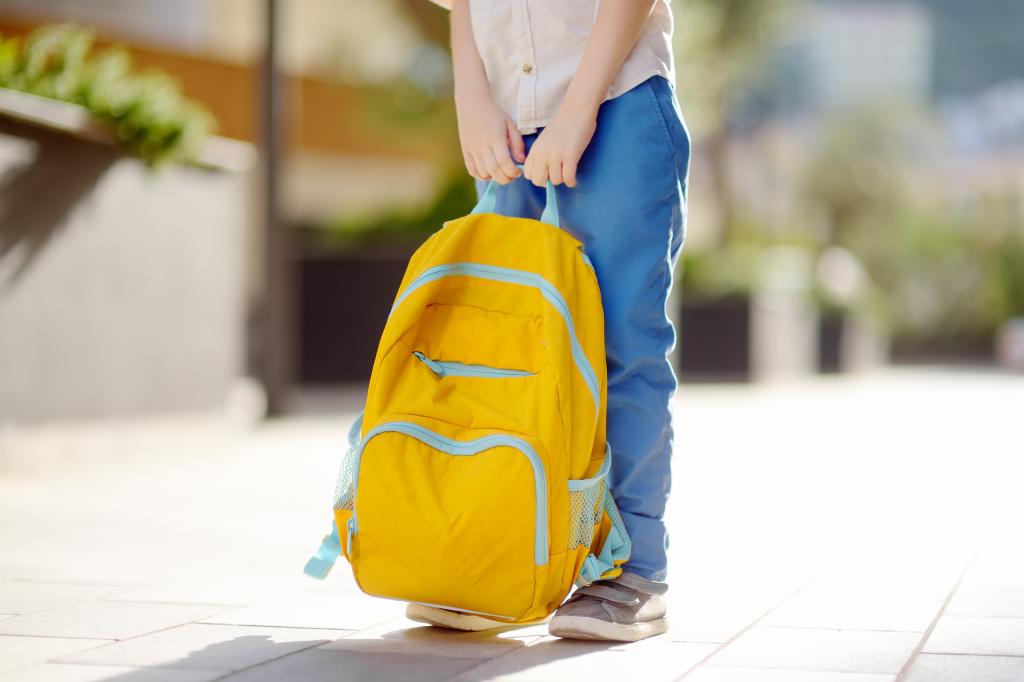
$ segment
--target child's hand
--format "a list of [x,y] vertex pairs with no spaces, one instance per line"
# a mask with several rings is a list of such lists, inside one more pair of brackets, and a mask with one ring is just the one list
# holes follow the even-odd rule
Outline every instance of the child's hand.
[[541,133],[532,147],[524,167],[525,176],[537,186],[544,187],[549,180],[554,185],[564,184],[571,188],[576,186],[576,174],[578,162],[589,144],[596,130],[596,109],[579,108],[563,105],[550,123]]
[[521,170],[515,165],[526,160],[524,143],[516,125],[494,101],[489,92],[457,102],[457,113],[460,141],[467,170],[471,176],[483,180],[492,179],[503,185],[509,183],[521,175]]

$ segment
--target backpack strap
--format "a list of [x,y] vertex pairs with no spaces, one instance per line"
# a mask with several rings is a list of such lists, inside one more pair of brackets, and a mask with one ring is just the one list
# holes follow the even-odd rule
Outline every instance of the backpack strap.
[[[546,202],[540,221],[560,228],[560,222],[557,205],[556,192],[554,185],[548,181],[546,191]],[[476,206],[470,214],[496,213],[496,194],[499,184],[492,180],[486,187]],[[530,182],[521,176],[520,181]],[[516,164],[521,168],[522,164]]]
[[[336,522],[332,522],[330,534],[324,537],[319,548],[313,557],[308,560],[303,570],[306,575],[318,580],[324,580],[327,576],[337,561],[341,553],[340,536]],[[361,436],[363,413],[359,413],[348,432],[348,442],[350,447],[358,447]]]
[[321,545],[314,556],[308,560],[303,570],[306,575],[318,580],[324,580],[332,569],[341,553],[340,538],[336,523],[332,523],[331,533],[323,538]]

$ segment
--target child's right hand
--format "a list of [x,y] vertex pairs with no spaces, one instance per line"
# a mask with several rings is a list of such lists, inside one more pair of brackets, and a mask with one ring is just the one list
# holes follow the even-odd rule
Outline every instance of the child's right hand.
[[523,173],[515,164],[524,162],[526,158],[525,147],[517,126],[494,101],[489,92],[467,97],[457,97],[456,105],[460,142],[467,170],[472,177],[483,180],[492,179],[502,185],[510,183]]

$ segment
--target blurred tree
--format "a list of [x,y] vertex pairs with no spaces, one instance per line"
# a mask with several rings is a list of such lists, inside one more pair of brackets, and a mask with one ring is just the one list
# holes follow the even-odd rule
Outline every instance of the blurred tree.
[[737,90],[751,83],[761,72],[767,52],[778,42],[785,23],[801,0],[676,0],[673,4],[677,27],[676,42],[681,98],[691,130],[706,151],[704,159],[713,183],[714,199],[718,206],[720,244],[729,243],[734,220],[727,155],[730,109],[736,101]]
[[871,244],[879,221],[883,221],[905,204],[908,191],[906,176],[909,172],[908,139],[922,122],[908,113],[885,108],[871,108],[851,111],[830,120],[822,131],[820,140],[814,145],[803,194],[806,201],[824,220],[824,233],[819,236],[823,244],[837,243],[849,247],[856,247],[862,230],[868,232],[866,241]]
[[832,120],[814,145],[802,196],[811,211],[823,217],[826,228],[820,236],[822,244],[840,244],[857,256],[887,299],[887,311],[898,352],[987,352],[996,329],[1008,318],[1024,314],[1024,204],[1019,193],[1007,188],[988,190],[976,186],[968,195],[954,199],[948,189],[949,176],[943,172],[942,146],[927,112],[877,108],[849,112]]

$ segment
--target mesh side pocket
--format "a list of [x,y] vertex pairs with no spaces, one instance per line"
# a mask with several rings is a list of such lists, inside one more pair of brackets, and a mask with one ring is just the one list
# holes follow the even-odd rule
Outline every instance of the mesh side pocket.
[[592,543],[596,524],[600,522],[602,513],[602,504],[604,496],[605,484],[603,478],[595,480],[594,485],[581,490],[569,490],[570,514],[570,521],[568,537],[568,549],[573,552],[580,546],[589,547]]
[[353,446],[348,448],[343,458],[338,476],[334,499],[334,509],[341,510],[353,510],[354,502],[354,489],[357,447]]

